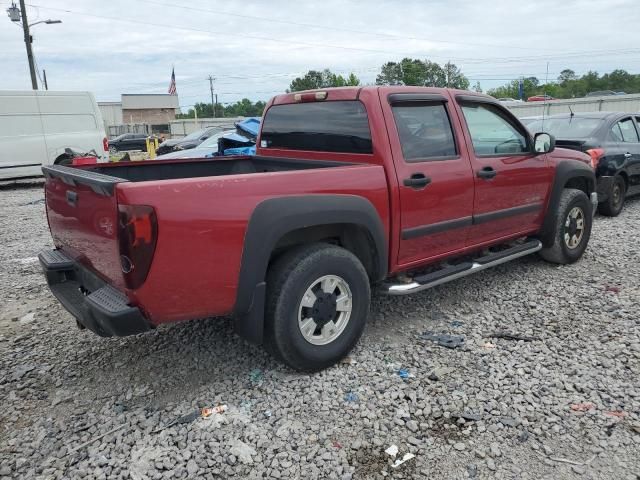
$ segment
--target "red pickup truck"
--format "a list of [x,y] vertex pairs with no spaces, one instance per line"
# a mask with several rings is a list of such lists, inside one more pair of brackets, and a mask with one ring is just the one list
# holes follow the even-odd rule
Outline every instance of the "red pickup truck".
[[266,106],[255,156],[140,162],[74,167],[44,166],[47,215],[56,250],[43,251],[39,256],[52,292],[77,319],[79,326],[104,336],[136,334],[168,322],[233,314],[237,333],[265,347],[292,368],[311,371],[330,366],[351,350],[361,334],[368,315],[371,287],[391,295],[410,294],[538,251],[545,260],[563,264],[579,260],[588,243],[597,198],[594,173],[585,153],[555,148],[553,136],[541,132],[532,138],[525,127],[494,98],[470,92],[418,87],[353,87],[285,94],[274,97]]

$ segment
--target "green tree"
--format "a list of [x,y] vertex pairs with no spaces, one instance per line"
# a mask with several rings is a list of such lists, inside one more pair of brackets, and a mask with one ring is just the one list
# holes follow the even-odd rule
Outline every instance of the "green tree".
[[[425,78],[422,84],[416,84],[419,85],[444,88],[447,84],[447,71],[437,63],[426,60],[422,63],[424,63]],[[454,64],[453,66],[456,71],[457,69]],[[468,80],[467,83],[468,86]]]
[[470,84],[469,80],[464,76],[459,68],[454,64],[448,61],[443,68],[445,75],[445,86],[449,88],[453,88],[465,90],[469,88]]
[[404,85],[421,86],[444,87],[448,85],[452,88],[468,89],[469,85],[469,80],[464,76],[459,68],[450,62],[441,67],[438,63],[427,60],[405,58],[398,62],[388,62],[382,65],[380,72],[376,78],[376,85]]
[[240,101],[230,105],[226,106],[224,112],[224,116],[230,117],[239,116],[251,117],[252,116],[261,116],[266,105],[266,102],[260,101],[254,103],[247,98],[245,98]]
[[557,80],[561,84],[565,84],[570,81],[574,81],[578,79],[578,78],[574,71],[570,69],[563,69],[565,70],[561,71],[559,76]]
[[637,91],[640,84],[640,75],[633,75],[621,69],[617,69],[607,74],[604,74],[601,79],[603,85],[606,85],[606,89],[616,91],[623,91],[628,94],[632,91]]
[[[571,69],[563,69],[555,82],[551,82],[545,85],[540,83],[534,76],[524,80],[525,84],[525,97],[546,93],[556,98],[567,98],[582,97],[591,92],[603,90],[622,91],[626,93],[640,93],[640,74],[632,74],[619,68],[601,76],[596,71],[589,71],[580,77]],[[495,97],[516,97],[518,87],[518,79],[488,92]]]
[[[514,79],[510,83],[494,89],[490,89],[487,93],[496,98],[512,98],[516,99],[519,98],[519,79]],[[538,94],[539,86],[539,80],[535,77],[529,77],[524,79],[523,78],[524,94],[525,99],[531,96]]]
[[483,93],[483,90],[479,81],[475,81],[477,82],[474,85],[473,90],[478,93]]
[[[232,117],[243,116],[247,117],[256,116],[261,116],[266,106],[266,102],[262,101],[253,102],[246,98],[237,102],[226,105],[218,103],[216,106],[216,117]],[[195,104],[193,108],[189,109],[187,113],[181,113],[176,115],[176,119],[188,119],[195,118],[196,111],[198,118],[212,118],[212,108],[211,103],[204,103],[200,102]]]
[[310,70],[302,77],[298,77],[291,82],[288,91],[293,92],[316,89],[347,86],[356,86],[360,84],[360,81],[354,73],[350,73],[346,78],[341,75],[335,74],[328,69],[322,71]]

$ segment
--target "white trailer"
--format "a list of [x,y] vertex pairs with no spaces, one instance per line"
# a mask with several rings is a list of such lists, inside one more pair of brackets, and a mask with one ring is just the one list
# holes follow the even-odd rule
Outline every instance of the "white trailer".
[[108,161],[108,144],[100,111],[92,94],[88,92],[20,91],[0,91],[0,179],[11,179],[42,175],[41,166],[62,162],[66,159],[65,149],[70,148],[82,152],[95,151],[100,161]]

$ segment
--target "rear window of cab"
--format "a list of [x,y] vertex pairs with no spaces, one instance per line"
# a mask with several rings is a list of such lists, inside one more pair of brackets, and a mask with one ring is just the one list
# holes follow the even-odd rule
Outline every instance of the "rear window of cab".
[[363,104],[356,99],[346,101],[335,101],[300,103],[280,105],[275,105],[269,108],[263,121],[261,136],[261,148],[267,148],[365,154],[371,154],[373,150],[367,112]]

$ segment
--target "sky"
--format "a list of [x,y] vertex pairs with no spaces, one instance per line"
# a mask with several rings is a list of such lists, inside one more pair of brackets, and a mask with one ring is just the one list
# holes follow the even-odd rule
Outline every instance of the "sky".
[[[536,76],[542,81],[555,79],[565,67],[582,74],[592,69],[603,74],[619,67],[640,74],[640,47],[634,33],[640,23],[638,0],[539,0],[535,2],[506,0],[367,0],[284,1],[280,0],[188,0],[26,0],[29,23],[50,19],[62,20],[63,24],[33,26],[34,50],[38,67],[46,70],[50,90],[89,90],[101,101],[119,101],[121,93],[167,93],[172,66],[175,70],[180,105],[185,111],[196,102],[210,102],[209,75],[215,77],[214,86],[219,102],[226,103],[245,98],[264,101],[287,88],[291,80],[309,70],[329,68],[336,73],[354,72],[364,84],[373,83],[383,63],[409,57],[457,64],[474,85],[477,80],[485,91],[523,76]],[[30,80],[22,29],[4,14],[0,18],[0,90],[30,89]],[[3,13],[12,1],[0,0]]]

